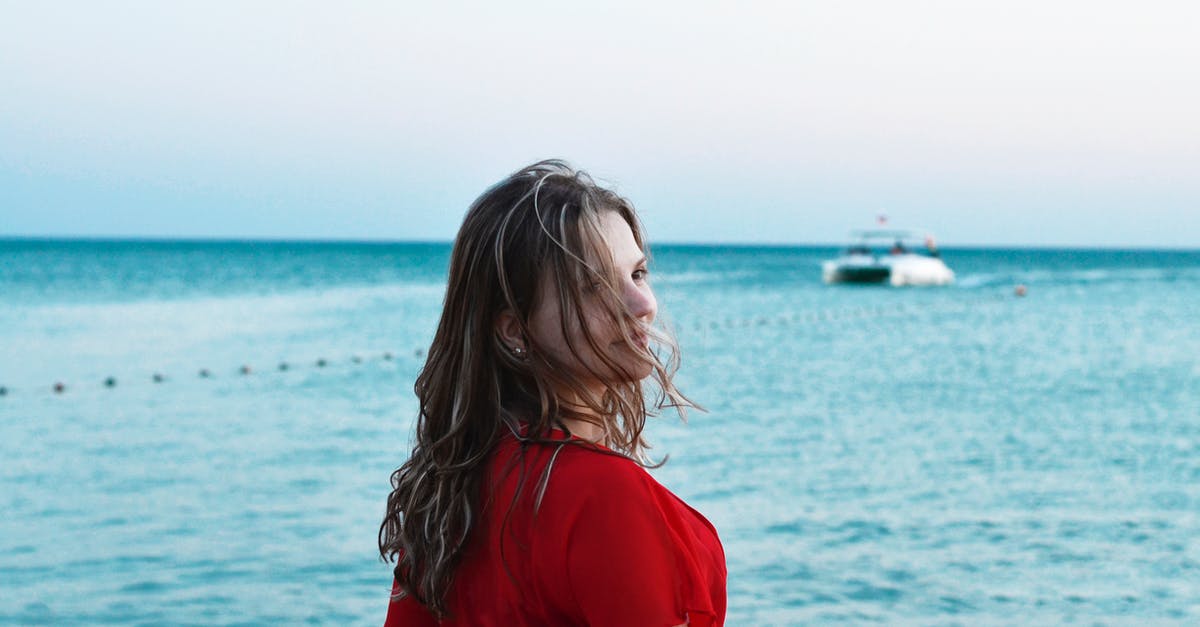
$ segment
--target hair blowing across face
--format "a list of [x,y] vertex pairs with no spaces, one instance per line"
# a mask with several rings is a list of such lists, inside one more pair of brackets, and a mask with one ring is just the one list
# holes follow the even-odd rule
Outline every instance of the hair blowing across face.
[[[622,338],[637,323],[620,298],[610,254],[600,232],[600,212],[615,211],[628,223],[639,246],[645,248],[637,217],[630,203],[560,160],[545,160],[522,169],[487,190],[471,206],[453,245],[443,313],[415,387],[420,407],[411,457],[392,475],[392,489],[378,537],[381,556],[398,562],[394,572],[404,594],[414,596],[437,616],[444,616],[446,593],[480,510],[482,474],[490,452],[505,432],[530,441],[546,439],[551,428],[566,429],[563,418],[591,421],[604,431],[606,446],[645,465],[647,444],[641,436],[648,412],[642,381],[615,357],[609,341],[593,337],[586,316],[612,323]],[[571,355],[590,352],[596,359],[556,363],[555,351],[546,350],[527,330],[530,317],[540,297],[557,299],[565,338],[571,329],[581,329],[585,346],[567,345]],[[670,382],[679,362],[677,347],[666,333],[644,329],[668,356],[665,361],[656,353],[630,349],[652,365],[651,375],[656,393],[652,408],[673,407],[681,413],[691,404]],[[528,351],[517,357],[501,340],[495,324],[504,311],[514,314],[521,326]],[[584,380],[603,381],[604,395],[589,394]]]

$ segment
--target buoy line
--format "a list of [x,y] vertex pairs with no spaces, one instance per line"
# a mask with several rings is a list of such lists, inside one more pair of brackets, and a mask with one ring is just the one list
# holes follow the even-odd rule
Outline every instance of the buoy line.
[[[695,330],[707,331],[712,330],[836,322],[847,320],[904,316],[935,313],[942,314],[973,311],[979,305],[997,304],[1011,301],[1013,297],[1022,298],[1028,293],[1025,285],[1016,285],[1012,296],[993,294],[976,299],[943,303],[953,306],[934,306],[911,303],[897,303],[890,306],[883,304],[856,306],[838,309],[822,309],[798,311],[770,316],[759,316],[696,320],[692,326]],[[279,361],[274,368],[277,372],[285,372],[307,366],[319,369],[330,367],[337,362],[321,357],[310,362]],[[60,379],[47,388],[55,395],[67,394],[73,387]],[[164,384],[173,379],[162,372],[153,372],[148,379],[154,384]],[[202,379],[217,379],[216,371],[203,367],[196,370],[195,377]],[[238,377],[255,375],[255,370],[248,362],[233,371]],[[119,386],[119,380],[114,376],[108,376],[99,382],[102,387],[111,389]],[[391,350],[373,354],[381,361],[394,361],[397,354]],[[0,399],[24,390],[0,385]],[[366,359],[363,354],[356,353],[347,358],[351,365],[362,365]],[[418,348],[409,352],[416,359],[424,358],[424,349]]]
[[[282,360],[275,365],[274,371],[285,372],[306,367],[320,369],[332,367],[340,363],[347,365],[362,365],[373,358],[380,362],[393,362],[397,360],[397,353],[393,351],[384,351],[376,353],[365,354],[355,353],[341,362],[322,357],[312,361],[300,362]],[[0,385],[0,398],[6,397],[18,392],[33,390],[47,391],[55,395],[65,395],[75,389],[83,388],[83,385],[70,384],[65,380],[59,380],[44,388],[16,388]],[[174,376],[170,376],[164,371],[156,371],[133,380],[137,382],[156,384],[164,384],[178,378]],[[255,368],[247,362],[231,370],[228,376],[240,378],[256,374]],[[219,379],[219,372],[204,366],[195,371],[195,379]],[[121,386],[123,379],[110,375],[99,381],[98,387],[113,389]],[[424,349],[417,348],[410,352],[416,360],[424,357]]]

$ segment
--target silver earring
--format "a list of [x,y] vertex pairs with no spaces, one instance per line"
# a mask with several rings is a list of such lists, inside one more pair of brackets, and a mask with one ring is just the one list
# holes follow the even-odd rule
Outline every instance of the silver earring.
[[520,358],[524,355],[525,351],[522,347],[515,346],[511,348],[511,350],[514,356]]

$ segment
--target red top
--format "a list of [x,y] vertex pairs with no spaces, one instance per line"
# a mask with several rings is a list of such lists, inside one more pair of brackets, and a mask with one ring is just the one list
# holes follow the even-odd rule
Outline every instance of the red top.
[[[597,445],[529,443],[521,456],[521,443],[513,436],[504,437],[491,460],[484,486],[485,503],[448,595],[449,618],[439,623],[410,596],[390,604],[384,627],[569,625],[671,627],[685,623],[693,627],[723,625],[726,607],[726,569],[723,549],[712,524],[657,482],[640,466]],[[547,464],[553,464],[539,506],[535,508]],[[554,431],[552,438],[566,440],[564,432]]]

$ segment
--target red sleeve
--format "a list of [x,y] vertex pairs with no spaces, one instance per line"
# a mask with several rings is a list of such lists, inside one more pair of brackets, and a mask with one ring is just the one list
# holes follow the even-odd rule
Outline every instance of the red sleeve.
[[[437,627],[437,622],[425,607],[417,602],[413,597],[407,596],[401,599],[389,602],[384,627]],[[398,584],[394,582],[392,595],[396,594],[399,590]]]
[[600,457],[601,462],[581,471],[569,472],[570,480],[559,483],[559,494],[568,490],[570,503],[562,513],[567,517],[554,525],[565,524],[565,537],[560,550],[565,562],[565,585],[586,624],[599,627],[620,626],[674,627],[688,620],[687,583],[689,566],[681,555],[655,483],[644,471],[628,460],[590,454],[591,462]]

